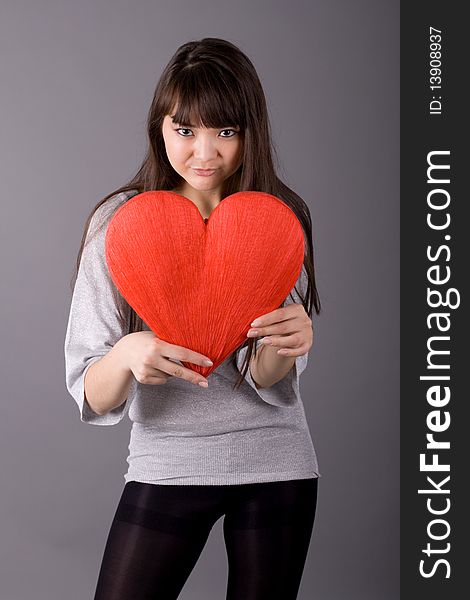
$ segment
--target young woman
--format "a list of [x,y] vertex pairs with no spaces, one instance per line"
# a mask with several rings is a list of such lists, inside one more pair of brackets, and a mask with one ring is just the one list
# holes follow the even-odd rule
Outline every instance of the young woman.
[[[223,529],[228,561],[227,599],[296,599],[313,528],[319,471],[298,385],[313,341],[312,310],[321,311],[315,283],[311,220],[308,205],[275,175],[265,96],[253,64],[234,44],[216,37],[185,43],[176,51],[158,82],[148,117],[149,148],[144,162],[132,180],[100,201],[87,219],[79,254],[65,342],[66,385],[79,407],[81,421],[98,425],[114,425],[128,414],[132,422],[126,482],[108,535],[94,600],[176,599],[195,565],[215,522],[224,515]],[[116,209],[135,194],[150,190],[170,190],[191,200],[205,219],[226,196],[242,190],[264,191],[280,198],[295,212],[304,230],[306,252],[301,274],[291,293],[279,308],[256,319],[245,343],[211,374],[208,380],[180,364],[182,360],[203,366],[209,358],[197,352],[159,339],[119,294],[108,273],[104,253],[106,226]]]

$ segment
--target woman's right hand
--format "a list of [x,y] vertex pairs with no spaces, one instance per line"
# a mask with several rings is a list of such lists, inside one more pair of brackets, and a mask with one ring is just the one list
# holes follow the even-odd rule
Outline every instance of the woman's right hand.
[[117,343],[124,347],[123,349],[126,365],[132,372],[137,381],[143,384],[161,385],[166,383],[169,377],[178,377],[196,385],[208,387],[207,379],[198,373],[170,360],[169,358],[209,367],[212,363],[208,357],[184,347],[165,342],[159,338],[151,331],[133,332],[125,336]]

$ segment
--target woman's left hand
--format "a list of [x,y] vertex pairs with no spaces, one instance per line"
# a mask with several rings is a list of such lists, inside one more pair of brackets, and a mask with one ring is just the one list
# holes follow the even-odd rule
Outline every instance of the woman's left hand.
[[306,312],[302,304],[293,303],[260,316],[253,321],[252,326],[247,335],[249,337],[257,337],[264,336],[260,342],[278,348],[277,354],[291,356],[298,356],[306,354],[313,344],[313,334],[312,321]]

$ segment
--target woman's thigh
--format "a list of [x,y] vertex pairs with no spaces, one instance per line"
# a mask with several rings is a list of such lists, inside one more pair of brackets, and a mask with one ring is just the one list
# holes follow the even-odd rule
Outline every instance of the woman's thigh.
[[223,489],[210,486],[188,486],[156,485],[132,481],[126,483],[111,526],[105,548],[97,584],[94,600],[172,600],[177,598],[203,549],[213,525],[223,513]]
[[226,600],[295,600],[297,596],[312,533],[317,501],[318,478],[304,479],[252,484],[238,486],[226,511],[223,523],[223,528],[229,566],[227,593]]

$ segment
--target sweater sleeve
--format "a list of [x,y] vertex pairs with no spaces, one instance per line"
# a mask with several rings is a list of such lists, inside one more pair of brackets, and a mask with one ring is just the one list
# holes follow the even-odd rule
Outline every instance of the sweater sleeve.
[[[308,352],[303,355],[297,356],[293,366],[285,377],[268,388],[257,388],[252,376],[249,367],[245,376],[245,381],[256,391],[260,398],[269,404],[280,407],[287,407],[295,403],[300,400],[300,376],[307,366],[308,358]],[[305,297],[308,283],[308,277],[303,264],[301,272],[294,287],[281,306],[285,306],[294,303],[302,303],[300,298],[295,289],[299,290],[303,297]],[[239,350],[236,361],[238,370],[241,372],[244,359],[248,349],[247,345]]]
[[104,356],[120,338],[127,334],[126,328],[119,318],[118,303],[127,321],[129,317],[129,306],[118,292],[109,274],[104,251],[104,245],[107,226],[115,205],[110,199],[98,208],[92,217],[86,238],[72,297],[64,344],[65,358],[65,376],[67,389],[78,405],[81,422],[97,425],[112,425],[118,423],[128,413],[129,405],[136,391],[137,381],[133,378],[127,399],[124,403],[104,415],[98,415],[92,410],[85,397],[84,390],[84,382],[86,373],[92,364]]

